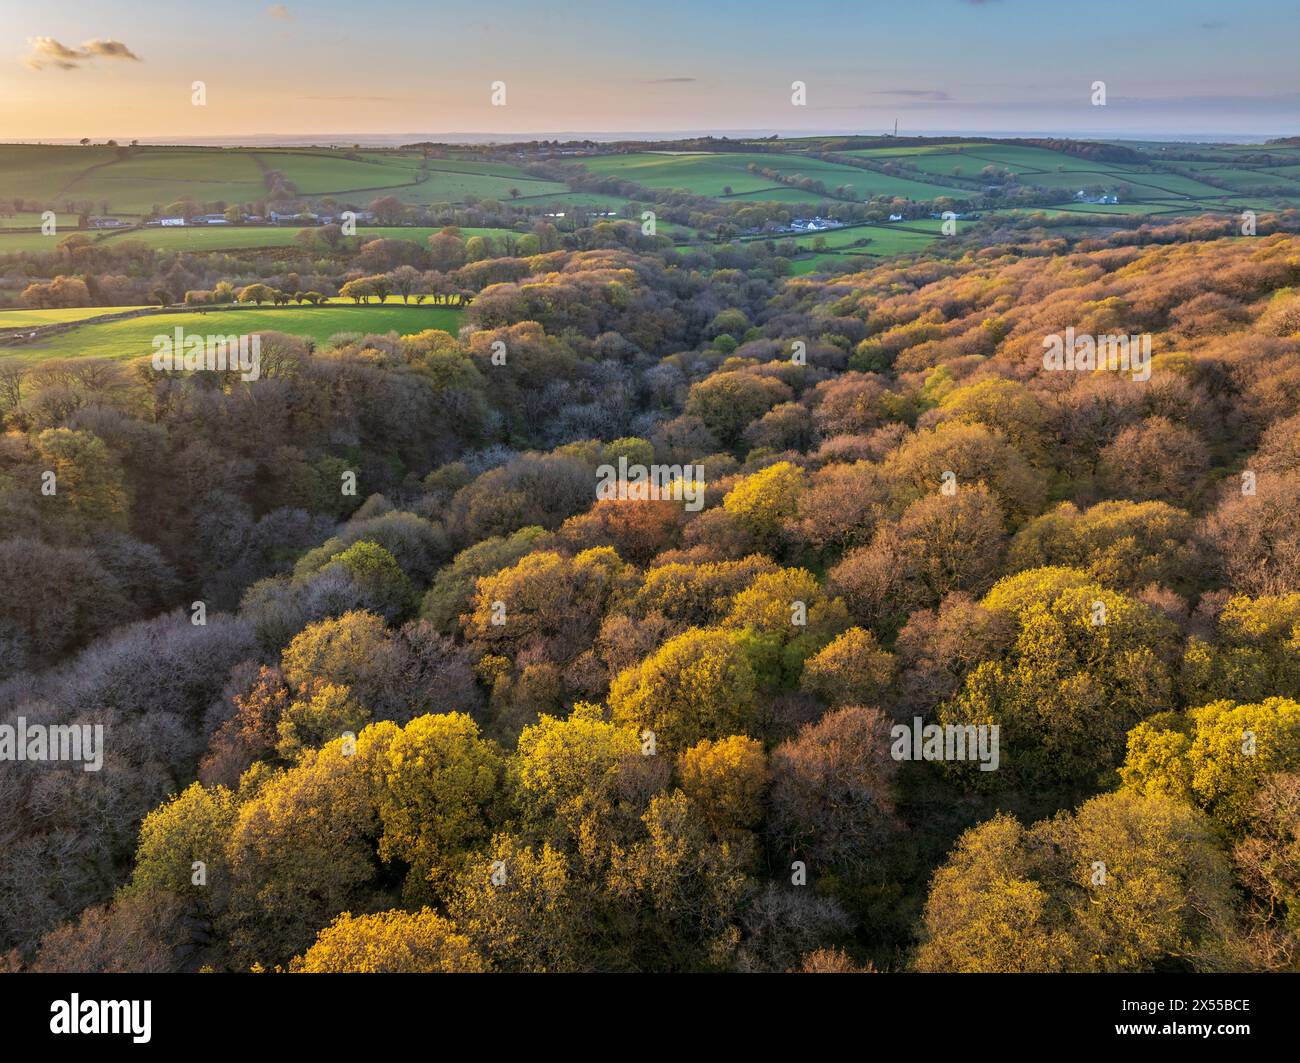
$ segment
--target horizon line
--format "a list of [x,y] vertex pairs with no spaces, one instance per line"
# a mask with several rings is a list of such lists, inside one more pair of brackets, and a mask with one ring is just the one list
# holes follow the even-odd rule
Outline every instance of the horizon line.
[[[399,140],[414,143],[468,144],[471,137],[479,146],[544,140],[577,141],[601,138],[608,140],[677,140],[707,138],[720,139],[769,139],[792,140],[834,136],[889,139],[966,137],[1015,138],[1070,138],[1110,142],[1130,140],[1159,140],[1174,143],[1262,143],[1297,135],[1276,131],[1233,132],[1217,131],[1176,132],[1151,130],[1109,131],[1070,129],[920,129],[898,132],[867,132],[857,129],[781,130],[764,129],[593,130],[544,130],[532,132],[493,132],[466,130],[436,132],[401,131],[387,132],[307,132],[176,134],[154,134],[90,137],[93,145],[103,146],[108,140],[170,146],[209,146],[244,140],[264,143],[282,140],[312,141],[311,146],[320,146],[321,141]],[[0,144],[66,146],[81,144],[82,137],[0,138]]]

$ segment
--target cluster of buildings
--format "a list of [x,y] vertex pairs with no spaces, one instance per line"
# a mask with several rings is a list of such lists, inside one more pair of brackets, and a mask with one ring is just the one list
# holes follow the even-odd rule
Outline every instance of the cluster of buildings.
[[[294,225],[300,227],[325,225],[341,221],[341,215],[323,214],[310,211],[282,212],[272,210],[265,218],[259,215],[240,215],[239,224],[252,225]],[[145,226],[175,227],[220,226],[235,224],[224,214],[204,214],[190,217],[176,216],[163,217],[145,222]],[[118,219],[91,219],[92,228],[114,228],[125,224]],[[355,221],[360,224],[371,224],[375,219],[373,212],[365,210],[352,211]],[[113,223],[100,225],[96,222]]]
[[188,225],[227,225],[231,222],[222,214],[197,215],[187,219],[183,217],[166,217],[158,219],[154,222],[145,223],[151,225],[155,224],[165,227],[182,227]]
[[787,225],[770,222],[761,227],[752,227],[741,230],[739,235],[746,236],[809,234],[823,232],[844,227],[844,222],[815,216],[811,218],[795,218]]
[[784,227],[778,230],[796,233],[815,233],[843,227],[843,223],[830,219],[826,219],[819,216],[807,219],[801,218],[793,219],[788,227]]
[[1083,190],[1079,190],[1075,195],[1075,200],[1081,202],[1100,205],[1105,204],[1118,204],[1119,200],[1117,195],[1112,193],[1090,196]]
[[[620,216],[618,211],[584,211],[585,216],[595,218],[617,218]],[[566,217],[566,212],[549,212],[544,214],[543,217],[548,218],[562,219]]]

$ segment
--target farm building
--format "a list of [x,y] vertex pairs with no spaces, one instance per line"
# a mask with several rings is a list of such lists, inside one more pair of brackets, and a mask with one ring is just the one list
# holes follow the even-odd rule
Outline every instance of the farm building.
[[319,215],[311,212],[295,212],[283,213],[271,210],[269,217],[272,225],[288,224],[305,225],[314,225],[322,223]]

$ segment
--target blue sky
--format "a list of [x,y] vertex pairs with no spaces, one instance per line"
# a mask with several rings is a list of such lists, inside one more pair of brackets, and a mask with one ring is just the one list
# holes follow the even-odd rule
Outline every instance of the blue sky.
[[[1175,4],[1104,0],[1075,4],[1037,0],[912,0],[908,2],[665,0],[633,5],[585,0],[553,5],[507,0],[451,5],[412,0],[326,0],[314,3],[76,0],[44,4],[5,0],[6,54],[0,54],[0,138],[15,139],[274,134],[729,130],[880,132],[899,119],[901,131],[1050,132],[1103,135],[1194,134],[1278,135],[1300,133],[1299,8],[1281,0],[1182,0]],[[133,58],[95,52],[92,41],[118,42]],[[791,106],[791,82],[807,84],[807,106]],[[506,83],[506,107],[490,106],[493,81]],[[1091,106],[1091,85],[1106,82],[1107,107]],[[191,105],[191,83],[207,84],[207,106]]]

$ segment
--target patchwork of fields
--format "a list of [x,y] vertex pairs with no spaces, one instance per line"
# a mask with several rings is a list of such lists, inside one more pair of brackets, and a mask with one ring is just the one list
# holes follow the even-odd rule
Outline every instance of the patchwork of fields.
[[[810,237],[798,237],[798,246],[808,253],[793,260],[793,273],[800,275],[850,265],[866,268],[885,257],[922,250],[940,237],[940,222],[927,219],[892,225],[865,225],[851,226]],[[822,249],[813,246],[816,240]]]
[[[1151,157],[1149,163],[1098,161],[1047,148],[1000,142],[945,142],[838,150],[835,141],[810,138],[785,142],[793,150],[725,153],[651,151],[583,158],[581,164],[587,171],[656,189],[677,190],[732,202],[775,202],[810,211],[834,199],[868,200],[892,196],[926,203],[943,196],[963,197],[1010,172],[1020,184],[1072,195],[1086,190],[1093,199],[1098,189],[1118,195],[1119,203],[1064,202],[1048,206],[1011,208],[984,215],[1002,217],[1040,213],[1055,218],[1078,217],[1081,223],[1111,216],[1172,217],[1202,213],[1285,209],[1295,202],[1276,193],[1294,186],[1300,199],[1300,148],[1267,148],[1274,161],[1270,166],[1242,162],[1264,151],[1259,145],[1212,147],[1213,162],[1184,162],[1165,158],[1171,145],[1142,145]],[[794,262],[794,271],[800,274],[921,249],[938,236],[938,222],[927,219],[894,225],[855,226],[823,233],[815,250],[812,236],[794,237],[801,252]],[[869,161],[877,170],[834,163],[793,149]],[[805,179],[821,183],[825,193],[794,185]],[[780,174],[780,182],[750,170],[750,166]]]
[[[1201,210],[1233,209],[1252,204],[1241,200],[1242,193],[1249,198],[1256,189],[1293,185],[1300,196],[1300,182],[1290,182],[1285,167],[1290,159],[1300,163],[1300,150],[1291,147],[1229,146],[1195,146],[1197,153],[1222,157],[1222,162],[1199,162],[1168,159],[1169,145],[1138,145],[1149,150],[1150,164],[1144,164],[1087,159],[1059,151],[1016,144],[955,142],[950,144],[898,147],[884,146],[850,150],[843,153],[882,164],[894,163],[903,168],[913,168],[938,179],[949,178],[980,179],[989,171],[1014,173],[1021,184],[1071,192],[1097,186],[1119,191],[1121,211],[1108,204],[1081,204],[1093,213],[1147,213],[1146,204],[1154,211],[1183,207]],[[1277,167],[1234,167],[1231,160],[1264,152],[1283,160]],[[1176,171],[1202,172],[1220,179],[1213,185]],[[1264,198],[1253,203],[1264,210],[1281,206]]]
[[[573,166],[652,190],[680,191],[732,203],[773,202],[808,214],[828,203],[899,198],[927,204],[941,197],[968,198],[985,183],[1010,172],[1020,184],[1068,194],[1103,189],[1118,195],[1119,203],[1066,202],[997,212],[1100,219],[1110,216],[1172,217],[1196,213],[1286,209],[1300,197],[1300,147],[1285,145],[1179,145],[1125,142],[1146,155],[1148,163],[1103,161],[1036,146],[995,141],[940,140],[924,145],[897,145],[884,138],[871,147],[847,147],[845,138],[801,138],[782,142],[783,151],[772,151],[770,142],[754,142],[752,151],[645,151],[576,157]],[[186,197],[204,203],[259,203],[277,182],[303,196],[357,206],[388,195],[412,206],[452,206],[487,199],[543,207],[562,228],[573,209],[628,214],[629,198],[605,193],[571,191],[560,181],[540,179],[511,163],[472,157],[426,158],[418,151],[389,150],[198,148],[11,145],[0,147],[0,201],[42,202],[59,211],[59,237],[74,229],[77,217],[64,208],[77,202],[131,221]],[[872,258],[920,249],[938,234],[928,221],[833,230],[814,252],[811,237],[798,236],[797,272],[831,267],[854,255]],[[298,227],[202,227],[94,233],[97,240],[139,239],[157,250],[228,251],[293,246]],[[39,233],[40,214],[27,208],[1,219],[0,254],[49,250],[52,239]],[[360,231],[359,237],[427,240],[434,227],[376,227]],[[665,223],[663,232],[680,243],[712,236]],[[502,236],[510,229],[464,229],[464,236]]]
[[697,195],[811,203],[822,197],[750,171],[749,166],[776,172],[784,179],[819,181],[829,190],[845,186],[852,190],[851,199],[862,200],[884,195],[916,199],[932,199],[938,196],[960,194],[959,189],[902,177],[894,177],[849,165],[832,163],[811,157],[777,153],[640,153],[594,157],[581,160],[587,171],[659,189],[677,189]]
[[411,204],[458,203],[469,197],[502,200],[566,192],[565,184],[533,178],[514,165],[472,160],[424,158],[415,152],[344,152],[313,149],[140,148],[129,150],[98,146],[6,145],[0,148],[0,200],[23,199],[62,207],[66,201],[91,202],[97,212],[136,217],[188,197],[198,202],[246,203],[265,198],[277,176],[303,196],[335,196],[361,204],[379,195],[391,195]]
[[[1261,209],[1275,209],[1283,204],[1251,195],[1258,189],[1294,188],[1300,196],[1300,150],[1269,149],[1284,162],[1274,167],[1233,166],[1229,154],[1220,162],[1207,163],[1163,161],[1154,152],[1150,164],[1120,163],[1087,159],[1056,150],[1016,144],[955,142],[921,146],[886,146],[842,151],[835,154],[893,168],[893,173],[861,168],[796,153],[712,153],[642,152],[586,158],[580,161],[589,172],[634,182],[650,188],[677,190],[725,199],[811,204],[830,198],[870,199],[890,196],[928,202],[938,197],[971,195],[972,185],[1004,173],[1013,173],[1021,184],[1070,193],[1097,187],[1119,192],[1120,204],[1079,204],[1092,213],[1145,213],[1183,208],[1221,210],[1257,203]],[[822,182],[826,195],[790,186],[801,179]],[[784,180],[778,182],[747,169],[750,165],[779,173]],[[1216,181],[1214,185],[1177,171],[1202,172]],[[832,195],[838,188],[850,191],[847,196]]]

